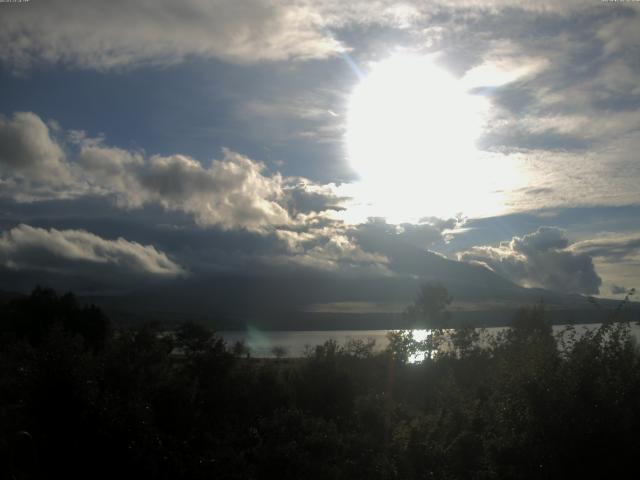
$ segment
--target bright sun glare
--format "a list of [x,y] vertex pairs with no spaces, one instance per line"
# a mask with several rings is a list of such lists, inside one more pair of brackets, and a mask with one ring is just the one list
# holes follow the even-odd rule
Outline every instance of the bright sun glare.
[[368,207],[375,207],[375,215],[387,217],[392,221],[414,221],[425,215],[478,214],[478,210],[483,210],[482,214],[494,213],[498,202],[494,192],[507,177],[512,177],[513,172],[501,165],[497,169],[476,150],[475,143],[481,133],[487,109],[487,101],[483,96],[469,94],[470,86],[464,80],[459,80],[434,64],[431,58],[408,55],[396,55],[375,65],[368,76],[356,87],[349,101],[346,139],[347,155],[352,166],[360,176],[360,181],[352,185],[350,193],[361,202],[362,215],[367,216]]

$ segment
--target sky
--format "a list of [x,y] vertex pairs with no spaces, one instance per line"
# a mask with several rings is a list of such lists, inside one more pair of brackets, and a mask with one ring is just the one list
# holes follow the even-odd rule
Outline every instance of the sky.
[[[445,277],[455,284],[481,271],[521,287],[615,298],[640,285],[640,7],[635,2],[579,1],[368,1],[156,0],[102,1],[34,0],[0,5],[0,289],[26,289],[46,281],[87,293],[121,292],[148,286],[203,285],[220,276],[303,277],[339,282],[398,281]],[[362,293],[349,297],[348,292],[324,301],[376,300]]]

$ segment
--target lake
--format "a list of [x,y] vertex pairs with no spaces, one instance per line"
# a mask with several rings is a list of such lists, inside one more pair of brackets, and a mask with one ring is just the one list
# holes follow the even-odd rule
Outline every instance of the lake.
[[[316,331],[266,331],[255,329],[250,329],[243,331],[222,331],[217,333],[230,345],[238,341],[243,341],[250,350],[251,356],[257,358],[275,358],[273,350],[276,346],[284,349],[284,356],[290,358],[303,357],[306,351],[324,343],[329,340],[335,340],[339,345],[343,345],[350,340],[375,340],[374,351],[382,351],[387,347],[388,341],[386,336],[389,330],[338,330]],[[600,324],[578,324],[574,325],[577,334],[597,328]],[[640,326],[632,322],[631,327],[631,334],[640,342]],[[423,339],[429,332],[425,330],[414,330],[414,338]],[[489,334],[495,334],[507,327],[491,327],[484,330]],[[567,326],[563,325],[553,325],[554,334],[561,331]]]

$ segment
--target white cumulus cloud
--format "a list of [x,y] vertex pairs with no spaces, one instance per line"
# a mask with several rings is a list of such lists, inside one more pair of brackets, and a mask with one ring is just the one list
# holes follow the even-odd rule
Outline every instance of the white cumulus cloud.
[[279,175],[267,176],[262,175],[263,165],[237,153],[224,149],[224,159],[214,161],[209,168],[204,168],[198,161],[182,155],[177,155],[166,157],[156,156],[151,158],[148,166],[141,175],[140,183],[144,189],[142,194],[171,210],[180,210],[194,214],[197,221],[204,225],[217,225],[225,229],[242,228],[257,230],[266,225],[285,224],[291,222],[288,213],[278,202],[283,197],[282,179]]
[[78,131],[67,132],[68,143],[53,138],[46,124],[34,113],[15,113],[12,120],[0,119],[0,194],[19,202],[79,197],[91,194],[113,198],[117,206],[127,209],[139,208],[149,204],[161,205],[166,210],[179,211],[192,215],[197,224],[204,226],[216,226],[225,230],[238,229],[260,231],[303,222],[309,213],[340,209],[341,198],[336,195],[332,185],[321,186],[302,178],[284,178],[278,173],[268,174],[264,164],[224,148],[222,158],[213,160],[208,166],[186,155],[178,154],[165,156],[155,155],[148,157],[142,152],[128,150],[106,145],[103,138],[91,138]]
[[72,172],[70,166],[66,161],[64,152],[60,145],[51,135],[50,129],[37,114],[29,112],[16,112],[10,119],[0,115],[0,176],[4,189],[11,189],[19,196],[26,199],[30,197],[30,191],[33,195],[40,196],[62,195],[64,191],[68,192],[72,179]]

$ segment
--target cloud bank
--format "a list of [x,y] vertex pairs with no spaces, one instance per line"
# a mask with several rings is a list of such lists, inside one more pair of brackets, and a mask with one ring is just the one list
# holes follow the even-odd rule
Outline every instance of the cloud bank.
[[526,287],[537,287],[565,293],[597,294],[602,281],[595,270],[591,255],[573,250],[563,230],[553,227],[540,227],[537,231],[521,237],[513,237],[509,242],[501,242],[498,247],[488,246],[477,246],[458,254],[459,260],[481,264],[509,280]]
[[165,65],[179,62],[190,56],[213,58],[242,63],[296,59],[323,58],[341,51],[343,47],[325,31],[313,9],[298,2],[289,2],[250,0],[241,2],[230,0],[190,0],[177,3],[167,0],[110,1],[108,5],[98,0],[75,2],[71,0],[52,0],[3,8],[3,14],[0,18],[0,60],[19,69],[27,68],[36,62],[60,63],[76,67],[101,70],[144,65]]
[[[71,0],[50,0],[5,8],[0,19],[0,37],[3,47],[0,53],[0,61],[20,71],[38,63],[57,63],[100,71],[147,65],[168,65],[180,62],[189,57],[213,58],[240,63],[324,58],[343,52],[348,48],[332,35],[331,30],[361,25],[370,26],[386,26],[401,29],[412,27],[424,32],[429,20],[457,13],[469,17],[511,9],[540,12],[568,10],[580,2],[474,1],[454,3],[436,0],[430,2],[408,1],[400,3],[390,0],[364,1],[360,0],[315,2],[310,0],[245,0],[241,2],[230,0],[185,0],[176,8],[175,2],[164,0],[111,1],[108,6],[98,0],[75,2]],[[616,49],[616,42],[610,41],[610,49]]]
[[[55,134],[35,113],[19,112],[2,124],[2,170],[0,178],[5,187],[0,195],[20,203],[31,203],[70,198],[78,201],[90,197],[110,199],[116,208],[131,212],[154,204],[166,211],[187,214],[198,228],[235,232],[243,231],[265,237],[264,245],[270,245],[270,238],[278,244],[269,252],[241,252],[241,244],[213,261],[227,263],[231,257],[243,264],[277,267],[300,267],[323,271],[388,275],[387,257],[374,251],[364,251],[345,222],[331,218],[331,213],[340,210],[345,199],[335,194],[335,184],[319,185],[301,177],[284,178],[278,173],[268,174],[263,164],[225,148],[221,159],[212,161],[208,166],[186,155],[146,156],[142,151],[131,151],[107,145],[103,138],[92,138],[80,131],[64,131],[58,126]],[[118,262],[118,256],[103,256],[96,253],[96,245],[102,253],[115,246],[90,234],[73,230],[47,231],[22,225],[5,233],[5,265],[15,269],[36,268],[28,259],[41,257],[38,251],[46,252],[42,265],[54,265],[51,259],[100,263],[108,257],[109,263]],[[124,255],[126,248],[139,254],[133,264],[140,264],[142,257],[147,259],[148,271],[161,271],[164,264],[168,273],[181,270],[166,258],[156,258],[155,264],[146,248],[120,239],[117,243],[119,253]],[[39,250],[26,250],[24,246],[37,244]],[[58,171],[66,173],[61,186]],[[38,242],[28,242],[31,237],[38,237]],[[51,246],[45,248],[47,239]]]
[[103,138],[90,138],[80,131],[59,132],[58,136],[68,138],[66,142],[53,136],[51,129],[36,114],[29,112],[16,112],[11,119],[0,118],[0,180],[3,186],[2,195],[20,202],[26,202],[93,195],[110,197],[123,209],[139,208],[150,204],[161,205],[165,210],[183,212],[192,216],[197,224],[205,227],[214,226],[224,229],[243,229],[261,231],[305,221],[310,214],[340,209],[341,198],[336,196],[331,185],[317,185],[303,178],[284,178],[279,174],[266,174],[264,164],[224,148],[222,158],[211,162],[208,166],[188,156],[179,154],[167,156],[155,155],[148,157],[142,152],[126,150],[106,145]]
[[95,276],[105,272],[165,277],[183,276],[186,272],[182,267],[168,258],[166,254],[150,245],[144,245],[121,238],[114,240],[108,240],[83,230],[62,230],[37,228],[21,224],[16,227],[2,233],[0,237],[0,265],[13,270],[30,270],[69,274],[90,273]]

